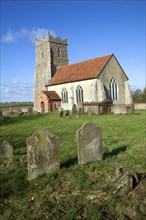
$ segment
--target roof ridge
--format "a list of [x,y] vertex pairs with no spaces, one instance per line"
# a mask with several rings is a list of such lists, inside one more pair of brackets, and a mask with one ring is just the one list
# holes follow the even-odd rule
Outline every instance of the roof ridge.
[[91,59],[86,60],[73,63],[65,65],[65,66],[60,67],[58,71],[56,73],[61,69],[65,67],[67,67],[73,65],[74,65],[82,63],[93,60],[105,57],[109,56],[109,57],[113,54],[109,54],[102,56],[93,58]]
[[50,81],[49,81],[47,86],[52,85],[62,84],[64,83],[77,81],[91,79],[95,78],[103,69],[107,63],[111,58],[113,54],[109,54],[107,55],[106,55],[98,57],[83,61],[71,64],[64,66],[57,70],[57,71]]

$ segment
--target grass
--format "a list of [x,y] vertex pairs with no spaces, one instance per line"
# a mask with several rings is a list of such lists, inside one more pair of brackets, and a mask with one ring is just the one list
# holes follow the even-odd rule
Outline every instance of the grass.
[[[115,171],[117,167],[123,167],[124,170],[133,169],[138,173],[142,173],[146,172],[145,130],[146,117],[144,110],[136,111],[134,115],[79,115],[78,119],[72,116],[68,119],[58,117],[58,112],[49,113],[39,116],[35,114],[31,117],[24,115],[22,117],[14,116],[8,120],[0,119],[1,127],[1,132],[0,137],[2,142],[5,140],[9,141],[14,147],[14,160],[17,165],[11,168],[7,168],[5,164],[9,161],[0,157],[0,170],[1,174],[0,179],[0,206],[1,210],[0,215],[5,219],[66,219],[114,219],[118,218],[112,207],[116,204],[115,200],[107,201],[107,205],[102,208],[98,205],[89,203],[85,198],[89,191],[97,191],[112,181],[115,177]],[[26,139],[42,127],[48,129],[59,137],[61,157],[61,170],[57,173],[47,175],[43,174],[30,182],[27,181],[26,141]],[[78,165],[77,160],[76,131],[81,127],[83,122],[93,122],[102,129],[102,137],[104,160],[93,162],[83,165]],[[77,193],[82,191],[83,194]],[[35,199],[31,200],[33,196]]]

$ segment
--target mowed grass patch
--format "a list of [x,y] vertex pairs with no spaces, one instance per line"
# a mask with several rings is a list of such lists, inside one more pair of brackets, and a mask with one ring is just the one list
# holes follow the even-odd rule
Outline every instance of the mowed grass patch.
[[[48,113],[38,117],[37,114],[31,117],[27,116],[17,117],[12,117],[10,122],[6,123],[1,120],[1,143],[5,140],[9,141],[13,145],[14,149],[14,153],[19,154],[19,149],[21,153],[22,151],[26,152],[26,139],[39,129],[48,129],[59,137],[61,157],[61,163],[64,163],[72,159],[77,157],[76,135],[76,131],[86,122],[93,122],[102,129],[103,151],[104,155],[104,159],[108,159],[113,160],[113,158],[122,162],[122,165],[130,165],[135,167],[137,164],[137,158],[141,157],[139,162],[143,170],[144,166],[142,158],[144,157],[145,149],[145,112],[141,110],[136,112],[136,114],[132,115],[90,115],[92,116],[85,115],[81,115],[77,118],[72,116],[68,119],[64,117],[59,119],[58,112]],[[131,163],[131,158],[133,161],[135,157],[136,163]],[[130,156],[130,160],[128,159]]]
[[[41,115],[34,115],[30,117],[26,115],[19,117],[13,116],[7,123],[1,118],[1,143],[5,140],[9,141],[14,146],[14,160],[19,164],[12,169],[6,167],[7,160],[0,158],[0,173],[1,171],[0,184],[1,199],[0,203],[2,210],[2,215],[6,218],[21,219],[45,219],[45,215],[52,219],[55,215],[55,220],[60,218],[63,219],[76,219],[77,215],[81,219],[97,219],[94,217],[98,215],[98,219],[106,219],[106,213],[102,213],[96,205],[88,204],[85,198],[89,191],[97,191],[103,188],[115,178],[115,172],[117,167],[123,167],[124,170],[133,169],[139,173],[146,172],[145,129],[145,111],[141,110],[132,115],[93,115],[89,116],[80,114],[78,118],[72,116],[68,119],[64,117],[59,119],[58,112],[53,112]],[[58,136],[60,144],[60,156],[61,168],[58,173],[43,175],[30,182],[27,181],[26,139],[40,129],[46,128]],[[77,165],[77,155],[76,132],[85,122],[93,122],[102,129],[103,161],[97,161],[82,165]],[[78,195],[78,191],[83,192],[82,196]],[[35,198],[35,202],[31,201],[32,196]]]

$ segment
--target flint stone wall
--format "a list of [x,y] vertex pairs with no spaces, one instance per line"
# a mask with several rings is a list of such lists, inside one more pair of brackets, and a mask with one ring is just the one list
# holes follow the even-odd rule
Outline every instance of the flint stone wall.
[[27,146],[27,150],[28,170],[28,180],[31,180],[35,178],[39,175],[45,173],[50,173],[56,171],[60,169],[60,164],[59,159],[60,161],[59,148],[59,142],[58,137],[47,130],[46,129],[42,129],[33,134],[33,135],[26,140]]
[[146,103],[134,103],[134,108],[137,109],[146,109]]
[[76,132],[77,140],[77,146],[78,160],[78,164],[84,164],[88,162],[99,160],[101,160],[103,159],[102,148],[102,139],[101,128],[97,127],[95,124],[90,122],[91,123],[84,123],[82,127]]
[[134,113],[134,109],[133,105],[128,105],[130,106],[124,105],[113,105],[111,108],[111,113],[118,114],[133,114]]

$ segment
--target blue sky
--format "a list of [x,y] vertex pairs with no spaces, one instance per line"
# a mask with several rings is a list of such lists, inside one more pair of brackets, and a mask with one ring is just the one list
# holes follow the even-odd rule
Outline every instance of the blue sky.
[[69,63],[73,63],[108,54],[114,53],[119,62],[129,78],[129,83],[132,89],[142,89],[146,86],[145,73],[145,24],[145,1],[140,0],[126,1],[91,1],[93,0],[87,1],[35,1],[28,0],[22,1],[13,1],[1,0],[1,71],[1,102],[22,101],[33,101],[34,68],[35,66],[35,48],[34,39],[37,38],[43,37],[49,32],[55,36],[59,36],[62,38],[68,37],[69,45],[68,47]]

